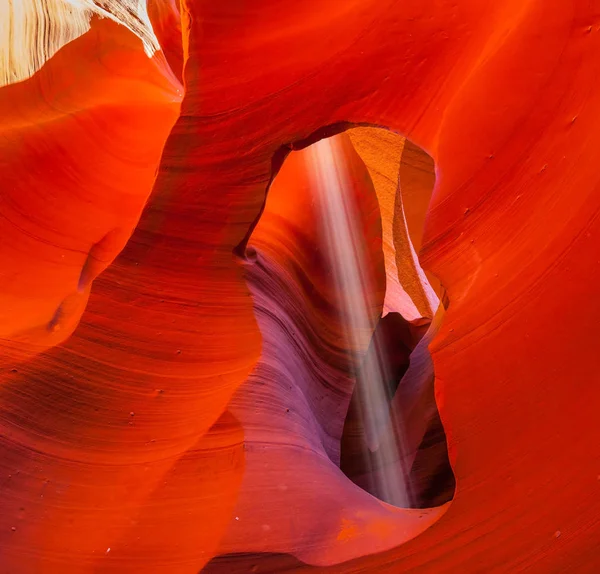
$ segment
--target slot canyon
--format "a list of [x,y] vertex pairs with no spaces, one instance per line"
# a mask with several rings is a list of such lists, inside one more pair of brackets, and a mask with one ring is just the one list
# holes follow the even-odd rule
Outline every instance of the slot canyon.
[[585,0],[0,0],[0,574],[244,574],[248,573],[597,574],[600,569],[600,312],[595,284],[600,278],[600,98],[600,1]]

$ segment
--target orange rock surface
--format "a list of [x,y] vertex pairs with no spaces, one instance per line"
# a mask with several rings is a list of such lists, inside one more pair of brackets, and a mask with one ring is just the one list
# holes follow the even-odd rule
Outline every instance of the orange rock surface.
[[[93,18],[90,31],[66,45],[27,80],[0,88],[0,266],[0,572],[16,574],[259,572],[563,573],[594,574],[600,570],[600,446],[596,284],[600,275],[600,176],[596,138],[600,123],[600,4],[584,0],[431,0],[265,1],[153,0],[148,11],[163,50],[148,58],[139,39],[114,21]],[[431,318],[408,284],[391,282],[386,230],[391,228],[397,264],[404,269],[397,242],[398,233],[419,249],[419,262],[446,308],[415,358],[412,382],[426,388],[435,370],[435,397],[456,482],[455,498],[445,506],[421,510],[393,508],[366,494],[339,470],[339,448],[352,385],[342,359],[335,292],[325,265],[304,156],[310,143],[357,126],[384,127],[407,138],[401,153],[374,165],[356,137],[339,136],[350,169],[374,288],[370,308],[376,317],[384,307],[384,283],[409,295],[420,316]],[[397,162],[405,226],[388,202],[399,196],[378,186],[376,172],[393,173]],[[435,165],[435,186],[428,206],[419,194],[434,185],[431,163],[418,178],[406,150]],[[432,406],[429,394],[416,409],[415,446],[427,431],[421,415]]]

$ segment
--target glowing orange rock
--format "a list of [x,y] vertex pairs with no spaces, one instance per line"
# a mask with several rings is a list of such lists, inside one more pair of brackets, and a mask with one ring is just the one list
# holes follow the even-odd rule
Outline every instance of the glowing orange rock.
[[[241,428],[225,413],[229,384],[223,365],[232,368],[227,356],[215,354],[212,364],[209,359],[210,344],[223,351],[213,331],[204,331],[206,314],[198,306],[194,293],[187,303],[177,290],[187,287],[181,274],[169,279],[168,268],[148,254],[147,239],[157,227],[154,215],[114,266],[97,282],[80,325],[66,344],[42,351],[68,337],[79,321],[93,278],[109,264],[129,238],[149,194],[166,137],[177,116],[180,97],[176,83],[159,57],[149,61],[137,39],[112,21],[93,21],[91,31],[62,49],[32,79],[2,89],[3,109],[11,109],[10,121],[3,125],[3,144],[13,160],[2,173],[9,185],[3,193],[5,280],[2,293],[7,319],[2,322],[4,366],[0,381],[2,501],[0,551],[2,568],[16,572],[134,571],[148,558],[147,571],[162,571],[173,558],[184,571],[199,569],[214,553],[230,516],[244,465]],[[171,292],[148,298],[140,288],[162,282],[172,285]],[[191,531],[185,521],[192,517],[211,526]],[[233,380],[243,380],[251,367],[243,367]],[[210,491],[216,496],[207,502],[201,493]],[[208,455],[212,472],[204,475]]]
[[[250,240],[250,249],[257,251],[256,262],[248,268],[248,277],[263,338],[263,353],[255,371],[233,398],[230,408],[246,430],[247,467],[234,517],[221,547],[221,553],[260,552],[289,553],[310,563],[333,564],[391,546],[422,531],[441,514],[441,510],[416,512],[395,509],[385,505],[349,481],[339,469],[340,437],[353,385],[343,355],[348,351],[339,317],[341,311],[327,255],[319,202],[310,173],[309,151],[303,150],[289,156],[269,192],[265,210]],[[383,261],[381,247],[381,232],[376,196],[364,166],[346,136],[338,136],[355,186],[346,191],[355,198],[362,217],[359,226],[363,231],[365,256],[365,270],[374,286],[372,303],[375,316],[380,315],[383,301]],[[315,501],[319,501],[321,519],[315,523]]]
[[414,320],[424,316],[432,318],[439,302],[429,283],[437,284],[435,278],[425,276],[419,264],[417,254],[421,244],[424,222],[435,180],[433,161],[425,152],[404,138],[387,130],[362,127],[349,130],[349,134],[354,146],[366,164],[375,186],[383,220],[383,245],[386,262],[387,277],[386,296],[384,303],[384,312],[394,311],[402,313],[404,317]]
[[[101,49],[105,65],[126,78],[91,84],[72,72],[73,91],[55,84],[74,98],[69,114],[86,110],[85,102],[108,89],[94,143],[108,131],[115,155],[85,156],[86,128],[68,123],[59,157],[56,135],[46,144],[40,120],[59,121],[43,108],[32,120],[20,120],[20,105],[28,106],[27,82],[0,89],[0,107],[10,120],[1,126],[6,154],[22,153],[5,166],[4,220],[31,207],[31,216],[3,235],[3,269],[10,271],[3,292],[2,334],[9,357],[0,388],[2,505],[0,520],[0,556],[10,572],[123,572],[147,563],[149,571],[194,572],[219,551],[244,551],[244,538],[236,533],[233,500],[248,501],[256,490],[243,491],[239,425],[224,412],[260,357],[260,336],[238,254],[262,210],[266,189],[286,147],[358,124],[387,126],[427,151],[436,163],[436,185],[425,223],[421,263],[441,281],[450,302],[442,327],[430,346],[436,375],[436,396],[457,482],[455,498],[442,518],[417,538],[379,555],[388,525],[369,515],[363,524],[326,525],[313,536],[328,543],[309,552],[305,531],[247,533],[248,550],[295,553],[314,564],[332,563],[330,571],[425,572],[514,571],[595,573],[600,567],[597,548],[600,480],[596,335],[600,311],[595,303],[600,255],[600,183],[594,138],[600,123],[600,10],[591,2],[457,1],[254,2],[250,5],[198,0],[181,5],[186,94],[181,115],[167,140],[152,197],[127,247],[95,284],[82,322],[69,341],[13,367],[14,353],[57,344],[64,336],[29,330],[54,328],[56,309],[72,295],[76,304],[61,333],[72,330],[84,304],[76,289],[90,248],[114,228],[128,230],[101,247],[85,283],[111,262],[135,224],[176,109],[177,94],[130,34],[105,20],[60,52],[70,64]],[[9,191],[30,176],[62,191],[70,177],[87,183],[107,174],[120,183],[102,195],[100,184],[67,215],[33,197],[21,206]],[[45,144],[54,146],[53,161],[82,168],[56,180],[48,168],[36,173]],[[320,528],[329,497],[302,498],[304,523]],[[182,524],[200,534],[167,537],[170,548],[146,549],[142,536],[154,546],[167,527]],[[299,455],[297,477],[319,481],[331,461],[319,470]],[[213,496],[194,493],[195,454],[208,463],[198,479]],[[362,557],[349,564],[334,564],[350,554],[337,552],[344,542]],[[126,162],[124,148],[146,158],[139,172]],[[321,407],[309,393],[305,414],[323,418]],[[103,42],[136,47],[113,58]],[[42,241],[33,241],[32,219],[39,212]],[[58,261],[64,241],[73,251],[64,267]],[[184,523],[182,496],[195,517]],[[112,541],[123,542],[111,566]],[[126,84],[139,70],[146,79]]]
[[92,30],[64,47],[31,78],[0,89],[0,107],[3,117],[0,133],[3,161],[0,167],[3,184],[2,197],[2,244],[0,248],[0,263],[7,272],[2,279],[0,295],[0,323],[1,351],[10,355],[36,352],[65,340],[74,329],[86,303],[91,282],[114,259],[129,238],[151,189],[164,143],[178,113],[181,89],[159,55],[150,60],[143,52],[140,41],[124,28],[108,20],[93,22]]
[[[599,397],[591,381],[598,366],[589,346],[594,337],[595,306],[588,304],[583,317],[580,302],[594,300],[592,280],[598,257],[594,214],[600,204],[593,149],[586,134],[597,121],[598,13],[585,3],[524,4],[519,2],[466,2],[430,5],[418,2],[343,4],[343,9],[310,2],[298,10],[282,3],[268,10],[260,4],[243,14],[214,3],[195,3],[188,8],[202,20],[203,38],[190,53],[189,67],[196,65],[208,87],[199,101],[188,100],[186,123],[195,115],[198,131],[221,158],[221,176],[214,176],[214,189],[245,189],[258,211],[271,160],[279,144],[302,139],[323,126],[345,121],[383,125],[400,132],[429,152],[436,162],[438,179],[426,225],[423,261],[448,290],[450,305],[441,331],[432,346],[437,379],[436,390],[457,480],[456,496],[448,512],[431,530],[384,556],[368,558],[347,568],[396,572],[399,566],[417,571],[446,572],[519,568],[522,563],[539,572],[567,570],[593,571],[599,565],[590,528],[599,510],[592,497],[598,488],[598,432],[593,423]],[[235,178],[228,168],[224,137],[244,144]],[[241,59],[237,30],[250,28]],[[548,339],[549,330],[558,328],[562,336]],[[235,212],[243,219],[247,203]]]

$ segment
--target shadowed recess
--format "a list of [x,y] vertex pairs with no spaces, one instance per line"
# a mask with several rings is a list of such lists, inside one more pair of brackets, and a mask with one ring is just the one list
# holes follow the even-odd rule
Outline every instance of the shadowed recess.
[[[444,430],[436,425],[437,410],[433,396],[433,370],[427,346],[442,321],[432,317],[439,302],[418,262],[407,231],[394,233],[392,220],[402,207],[400,173],[410,174],[410,166],[401,165],[405,138],[381,128],[355,127],[341,134],[334,131],[349,125],[340,124],[310,145],[283,147],[272,163],[276,171],[259,218],[253,223],[242,262],[263,342],[260,362],[232,399],[229,407],[244,427],[247,465],[238,503],[217,557],[206,569],[223,568],[229,557],[248,571],[280,571],[294,532],[316,528],[307,511],[315,497],[326,497],[330,510],[322,525],[324,542],[293,554],[298,563],[329,565],[354,557],[347,541],[360,534],[390,548],[416,535],[436,520],[432,514],[427,523],[414,523],[427,515],[396,515],[401,509],[439,506],[453,499],[454,478],[449,466]],[[412,278],[407,290],[413,293],[416,282],[428,296],[416,304],[401,283],[405,254],[410,258],[403,276]],[[432,164],[429,183],[421,188],[429,198],[434,181]],[[390,538],[380,536],[377,524],[386,524]],[[421,452],[424,441],[437,447]],[[423,225],[425,212],[414,217]],[[351,499],[359,510],[349,512]]]

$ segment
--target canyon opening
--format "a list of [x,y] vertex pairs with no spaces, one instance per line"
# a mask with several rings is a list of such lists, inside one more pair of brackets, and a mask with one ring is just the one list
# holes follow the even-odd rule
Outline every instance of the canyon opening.
[[[272,364],[269,376],[257,368],[255,383],[269,385],[274,377],[297,389],[296,397],[305,404],[286,407],[287,414],[299,411],[312,422],[306,428],[316,443],[353,483],[380,500],[399,508],[425,508],[444,504],[453,498],[455,482],[448,458],[446,438],[434,398],[434,371],[428,345],[442,323],[444,292],[436,278],[421,269],[418,255],[426,214],[435,181],[434,162],[426,152],[399,135],[383,128],[355,127],[290,153],[270,187],[262,216],[250,238],[248,251],[254,261],[248,269],[248,281],[255,300],[256,315],[264,340],[263,356],[282,354],[288,358],[281,364]],[[279,353],[271,348],[271,339],[280,346]],[[288,341],[284,352],[280,341]]]

